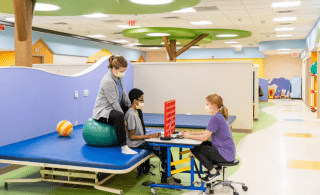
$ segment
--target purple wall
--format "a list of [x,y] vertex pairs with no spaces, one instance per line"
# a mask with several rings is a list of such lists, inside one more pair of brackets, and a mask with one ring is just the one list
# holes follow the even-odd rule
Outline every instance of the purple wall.
[[259,79],[259,85],[261,88],[263,92],[263,96],[261,97],[260,98],[261,101],[267,101],[268,99],[268,80],[260,78]]
[[[76,120],[80,124],[84,124],[92,115],[92,113],[101,80],[108,71],[108,58],[102,64],[92,71],[84,75],[77,77],[68,77],[49,73],[29,68],[14,67],[10,68],[0,68],[0,134],[0,146],[6,145],[50,133],[56,131],[56,125],[62,120],[68,120],[74,125]],[[130,62],[124,80],[125,91],[129,92],[133,87],[133,67]],[[89,90],[89,97],[83,97],[83,90]],[[75,90],[79,92],[79,97],[75,100],[74,95]]]

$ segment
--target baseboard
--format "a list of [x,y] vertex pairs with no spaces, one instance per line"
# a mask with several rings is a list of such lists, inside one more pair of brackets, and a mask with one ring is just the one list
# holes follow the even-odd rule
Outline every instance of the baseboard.
[[254,122],[258,122],[260,120],[258,118],[254,118],[253,120]]
[[250,134],[254,131],[251,129],[231,129],[232,132],[241,133],[250,133]]
[[260,102],[268,102],[268,100],[260,100]]
[[26,166],[22,165],[10,165],[5,167],[4,167],[0,169],[0,176],[8,173],[19,169]]

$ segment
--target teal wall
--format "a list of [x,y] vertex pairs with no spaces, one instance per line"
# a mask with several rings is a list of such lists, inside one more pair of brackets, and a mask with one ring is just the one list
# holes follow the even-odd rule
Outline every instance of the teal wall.
[[[33,44],[40,39],[44,41],[53,52],[54,54],[87,57],[91,56],[104,48],[108,49],[112,53],[116,55],[121,55],[132,61],[137,61],[141,54],[146,60],[146,52],[144,51],[127,48],[111,45],[88,41],[59,36],[37,32],[33,31],[32,36],[32,44]],[[0,31],[0,50],[9,50],[13,51],[15,49],[14,40],[15,42],[14,33],[14,28],[10,27],[6,27],[4,31]]]

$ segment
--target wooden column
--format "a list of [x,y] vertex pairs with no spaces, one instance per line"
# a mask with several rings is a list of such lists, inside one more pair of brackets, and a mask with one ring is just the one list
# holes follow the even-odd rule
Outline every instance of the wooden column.
[[32,25],[33,13],[36,1],[37,0],[13,0],[14,5],[15,25],[15,65],[17,66],[21,66],[32,67]]
[[175,62],[176,62],[176,56],[177,58],[176,53],[176,40],[170,40],[170,45],[171,51],[173,55],[173,57],[172,61]]

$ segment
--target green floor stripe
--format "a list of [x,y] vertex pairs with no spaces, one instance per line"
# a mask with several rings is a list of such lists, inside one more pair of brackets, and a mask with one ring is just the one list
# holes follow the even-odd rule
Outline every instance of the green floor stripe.
[[[26,167],[19,170],[0,176],[0,194],[13,195],[58,195],[62,194],[75,195],[87,195],[91,194],[100,195],[114,195],[114,194],[97,190],[92,187],[88,186],[71,185],[52,183],[40,182],[42,183],[13,183],[9,184],[9,191],[5,192],[3,180],[6,178],[36,178],[40,176],[39,171],[40,169],[36,167]],[[156,176],[148,175],[143,175],[136,179],[137,173],[136,169],[129,173],[115,176],[106,182],[105,186],[123,190],[123,194],[127,195],[150,194],[150,188],[140,185],[144,182],[150,180],[160,183],[159,162],[159,158],[152,158],[151,163],[157,167],[150,170],[157,175]],[[260,112],[259,113],[259,121],[253,123],[253,133],[271,126],[277,121],[272,115],[262,112],[261,108],[274,105],[273,103],[261,102],[259,105]],[[158,189],[158,194],[165,195],[179,195],[188,191],[184,190],[180,191],[165,189]],[[174,176],[181,179],[183,185],[190,186],[190,175],[181,173]],[[244,133],[232,133],[236,147],[241,139],[248,135]],[[240,166],[228,167],[228,177],[237,171],[241,165],[241,160],[239,156],[235,157],[240,160]],[[174,160],[178,160],[178,148],[172,148],[174,156]],[[191,163],[186,163],[181,165],[177,165],[177,168],[181,168],[189,165]],[[198,176],[195,174],[195,180],[198,180]],[[187,158],[187,154],[182,156]]]

